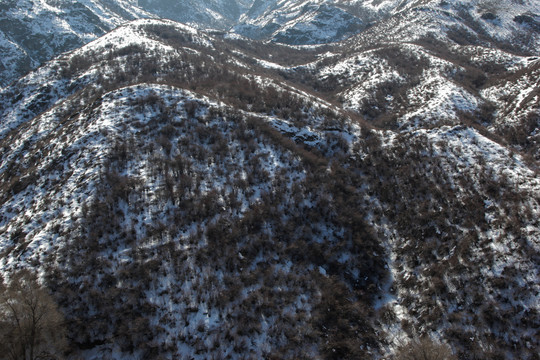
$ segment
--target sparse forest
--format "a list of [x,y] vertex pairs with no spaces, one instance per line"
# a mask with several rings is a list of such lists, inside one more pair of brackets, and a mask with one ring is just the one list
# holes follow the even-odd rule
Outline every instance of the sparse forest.
[[[197,30],[165,20],[138,20],[119,28],[83,48],[65,54],[0,91],[0,270],[4,277],[0,295],[0,358],[13,359],[423,359],[538,359],[539,295],[540,182],[538,175],[538,61],[519,44],[510,49],[499,44],[477,21],[497,21],[495,10],[483,10],[478,19],[459,15],[468,27],[449,27],[447,39],[428,33],[403,42],[394,27],[409,16],[406,10],[342,43],[313,47],[293,47]],[[528,27],[535,18],[519,18],[515,23]],[[433,11],[414,8],[409,12],[426,16]]]

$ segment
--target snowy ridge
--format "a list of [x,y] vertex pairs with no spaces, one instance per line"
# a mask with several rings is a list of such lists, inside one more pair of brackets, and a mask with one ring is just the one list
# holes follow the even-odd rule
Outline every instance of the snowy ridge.
[[251,10],[241,17],[240,24],[234,27],[234,32],[250,37],[260,39],[271,39],[278,42],[290,44],[318,44],[339,41],[349,37],[365,28],[365,18],[357,17],[337,6],[336,1],[285,1],[280,3],[266,2],[255,2]]
[[120,24],[133,19],[152,15],[126,1],[102,2],[98,0],[72,1],[48,1],[44,0],[28,1],[9,1],[1,3],[2,13],[0,17],[3,21],[0,27],[0,49],[2,54],[10,54],[11,59],[2,56],[2,63],[4,68],[0,74],[0,86],[4,86],[18,77],[62,52],[74,49],[104,34]]
[[[122,359],[248,357],[382,359],[398,355],[404,342],[422,335],[449,345],[458,357],[535,359],[538,343],[540,223],[538,53],[521,43],[487,36],[457,8],[469,4],[472,15],[480,2],[445,4],[440,2],[367,2],[374,12],[381,5],[380,23],[341,43],[318,46],[289,46],[197,29],[168,20],[139,19],[126,24],[80,48],[63,54],[0,91],[0,271],[7,275],[20,268],[35,270],[58,302],[69,331],[70,359]],[[298,8],[284,0],[291,15],[283,24],[298,29],[296,18],[311,24],[327,1]],[[514,21],[517,33],[534,24],[532,16]],[[461,28],[475,36],[464,42],[455,32]],[[537,5],[523,1],[514,14]],[[339,10],[353,13],[352,4],[339,3]],[[425,23],[411,21],[420,13]],[[538,41],[534,31],[528,40]]]
[[0,87],[5,86],[12,81],[62,52],[72,50],[100,36],[126,21],[141,18],[163,17],[189,24],[198,28],[215,28],[253,38],[298,45],[321,44],[340,41],[365,31],[367,41],[374,43],[383,41],[412,41],[429,34],[446,37],[446,32],[459,41],[512,41],[518,49],[534,49],[539,47],[538,31],[540,27],[539,6],[535,1],[528,0],[510,5],[500,1],[472,0],[448,3],[435,1],[338,1],[334,0],[316,1],[235,1],[231,0],[171,2],[167,0],[150,1],[92,0],[73,2],[65,0],[51,2],[46,0],[17,2],[10,0],[1,4],[3,24],[0,28],[0,51],[3,55],[0,65]]
[[351,41],[361,46],[365,41],[372,44],[391,41],[413,41],[429,34],[436,37],[464,44],[473,43],[485,43],[501,41],[512,42],[516,48],[534,49],[538,48],[538,15],[540,11],[539,5],[533,1],[526,1],[510,4],[504,1],[467,0],[463,1],[444,2],[432,1],[410,2],[413,6],[397,6],[397,10],[390,13],[390,17],[384,21],[380,21],[356,39]]

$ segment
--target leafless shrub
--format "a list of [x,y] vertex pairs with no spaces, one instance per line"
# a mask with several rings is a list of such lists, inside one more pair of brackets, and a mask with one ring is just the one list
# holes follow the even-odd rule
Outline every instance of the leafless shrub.
[[8,360],[27,359],[33,360],[45,358],[56,358],[56,356],[62,356],[67,347],[66,336],[63,317],[53,299],[45,289],[39,285],[35,276],[26,269],[12,275],[10,283],[6,285],[0,283],[0,339],[0,351]]
[[411,340],[409,343],[398,348],[396,356],[394,358],[397,360],[457,360],[457,357],[452,353],[451,349],[448,345],[434,341],[425,335],[423,338]]

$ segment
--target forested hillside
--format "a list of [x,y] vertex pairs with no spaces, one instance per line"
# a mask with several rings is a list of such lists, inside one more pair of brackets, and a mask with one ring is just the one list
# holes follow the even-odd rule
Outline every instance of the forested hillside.
[[539,73],[537,16],[533,5],[525,1],[514,7],[521,15],[490,12],[524,41],[511,41],[514,37],[497,37],[483,21],[497,22],[484,11],[467,23],[464,11],[459,19],[441,3],[404,5],[377,23],[342,42],[313,46],[296,46],[247,39],[221,32],[200,30],[169,20],[134,20],[82,47],[59,56],[0,91],[0,268],[5,284],[19,280],[21,269],[37,275],[37,281],[52,298],[65,322],[66,344],[58,348],[68,359],[173,359],[177,358],[354,359],[404,358],[414,347],[429,348],[459,359],[538,359],[540,199],[538,130],[540,114]]

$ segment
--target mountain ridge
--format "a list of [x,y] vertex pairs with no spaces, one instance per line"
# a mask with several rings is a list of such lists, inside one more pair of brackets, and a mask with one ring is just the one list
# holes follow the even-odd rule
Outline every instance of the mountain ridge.
[[[494,39],[516,35],[512,41],[525,49],[534,49],[538,47],[538,37],[527,35],[537,33],[540,22],[538,6],[529,1],[515,3],[509,7],[500,2],[475,0],[461,1],[452,5],[443,2],[427,1],[421,2],[388,0],[381,2],[353,1],[320,1],[286,2],[266,1],[172,2],[166,0],[137,2],[121,0],[90,0],[83,2],[74,2],[67,0],[24,0],[23,2],[7,1],[1,5],[4,12],[0,22],[0,49],[5,55],[0,63],[1,71],[0,86],[4,86],[45,61],[66,51],[72,50],[105,33],[122,23],[138,18],[164,17],[204,28],[216,28],[256,39],[296,45],[319,44],[344,40],[378,23],[386,23],[387,19],[419,9],[434,11],[445,13],[452,17],[465,16],[461,20],[466,26],[456,28],[455,39],[471,41],[477,37],[490,36]],[[414,28],[419,29],[421,23],[411,17],[399,20],[406,24],[416,21]],[[58,15],[62,17],[61,21],[55,20]],[[432,22],[433,17],[423,19]],[[24,10],[31,15],[26,17]]]
[[[64,54],[0,90],[0,268],[5,277],[22,267],[34,270],[58,303],[70,334],[68,358],[104,359],[183,357],[376,359],[398,357],[403,344],[423,335],[449,346],[458,357],[476,359],[512,357],[534,360],[538,346],[540,219],[538,57],[518,45],[473,36],[463,43],[430,9],[415,30],[397,26],[394,16],[340,43],[315,46],[296,46],[248,40],[229,34],[200,30],[168,20],[138,18],[79,48]],[[458,21],[454,15],[442,14],[444,21]],[[416,18],[404,9],[400,16]]]

